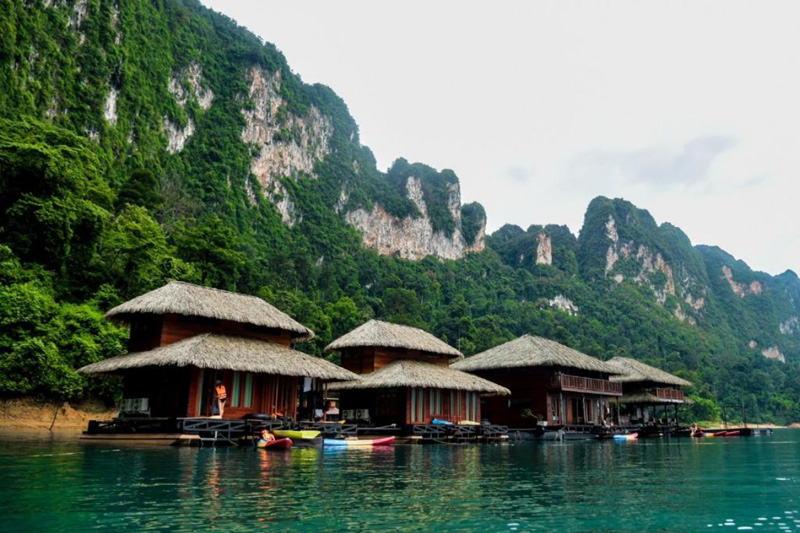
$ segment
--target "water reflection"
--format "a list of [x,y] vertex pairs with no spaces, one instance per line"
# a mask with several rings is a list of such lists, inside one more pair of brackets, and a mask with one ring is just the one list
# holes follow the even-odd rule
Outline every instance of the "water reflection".
[[278,451],[247,449],[132,448],[79,445],[73,441],[6,441],[0,449],[0,511],[9,530],[80,530],[110,528],[125,530],[237,530],[334,529],[339,530],[474,529],[526,531],[540,529],[579,530],[596,529],[635,530],[751,527],[765,529],[799,525],[800,471],[796,458],[800,445],[800,433],[787,431],[770,439],[669,440],[634,443],[567,442],[469,446],[403,446],[334,451],[313,448]]

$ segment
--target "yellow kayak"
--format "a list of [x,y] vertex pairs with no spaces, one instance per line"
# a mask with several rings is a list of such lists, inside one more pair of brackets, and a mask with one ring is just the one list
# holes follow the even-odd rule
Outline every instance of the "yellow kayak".
[[273,433],[276,437],[283,438],[299,439],[301,440],[310,439],[314,439],[320,435],[320,431],[308,430],[274,430]]

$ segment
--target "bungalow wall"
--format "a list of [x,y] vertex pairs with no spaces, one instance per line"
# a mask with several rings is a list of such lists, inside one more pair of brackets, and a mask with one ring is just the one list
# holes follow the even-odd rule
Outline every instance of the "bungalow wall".
[[289,331],[250,325],[231,321],[171,314],[164,315],[147,315],[137,316],[131,319],[131,327],[128,347],[130,352],[146,351],[160,346],[164,346],[203,333],[213,333],[254,338],[271,341],[289,347],[291,346],[291,335]]
[[188,392],[187,416],[210,416],[214,411],[214,383],[219,379],[223,381],[228,395],[223,418],[228,419],[239,419],[248,414],[261,413],[297,417],[297,404],[298,378],[296,377],[225,370],[200,369],[192,367],[191,371],[190,384]]
[[481,402],[479,393],[445,389],[421,388],[386,388],[379,389],[341,390],[340,400],[341,410],[368,409],[372,423],[377,426],[388,425],[393,423],[402,426],[431,423],[434,418],[456,423],[464,420],[481,421]]
[[365,347],[363,348],[349,348],[341,353],[341,366],[348,370],[357,374],[368,374],[374,372],[396,360],[413,360],[422,361],[442,366],[449,366],[449,356],[431,355],[417,350],[395,349],[379,347]]
[[[536,422],[532,417],[524,415],[544,416],[549,425],[579,424],[591,424],[600,421],[610,406],[610,396],[583,392],[572,392],[562,391],[555,377],[557,372],[552,368],[503,369],[474,372],[479,376],[508,388],[511,392],[510,396],[485,398],[483,409],[483,417],[492,423],[514,427],[532,427]],[[573,371],[577,375],[581,375],[580,371]]]

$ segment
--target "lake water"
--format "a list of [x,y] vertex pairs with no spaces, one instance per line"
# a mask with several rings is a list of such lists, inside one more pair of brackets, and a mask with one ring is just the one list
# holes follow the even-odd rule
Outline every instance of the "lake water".
[[108,446],[78,443],[74,438],[47,440],[0,436],[0,531],[84,531],[94,529],[136,530],[235,531],[304,529],[309,530],[434,530],[523,531],[540,530],[713,531],[764,530],[800,531],[800,430],[776,430],[775,436],[725,439],[675,439],[620,443],[608,442],[530,443],[465,446],[401,446],[368,450],[331,450],[295,449],[284,452],[237,448],[206,449]]

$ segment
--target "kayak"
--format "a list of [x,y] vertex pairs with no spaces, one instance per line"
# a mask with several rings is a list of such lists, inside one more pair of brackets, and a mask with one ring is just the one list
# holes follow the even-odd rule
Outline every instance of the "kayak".
[[458,422],[458,425],[467,426],[480,426],[480,423],[476,421],[468,420],[462,420]]
[[704,437],[704,433],[703,430],[699,430],[698,428],[698,430],[691,433],[691,437],[694,437],[699,438]]
[[613,440],[617,441],[621,441],[634,440],[638,438],[638,433],[633,433],[631,434],[616,434],[613,436]]
[[393,444],[395,440],[395,435],[390,437],[371,439],[364,439],[360,440],[356,439],[324,439],[324,445],[331,447],[361,447],[384,446],[388,446]]
[[270,441],[265,441],[260,439],[257,443],[257,448],[272,449],[287,449],[292,447],[293,443],[290,438],[283,438]]
[[308,430],[274,430],[273,432],[276,437],[284,438],[299,439],[297,440],[314,439],[320,435],[320,431]]
[[432,425],[453,425],[453,423],[451,422],[435,418],[432,421]]

